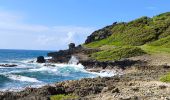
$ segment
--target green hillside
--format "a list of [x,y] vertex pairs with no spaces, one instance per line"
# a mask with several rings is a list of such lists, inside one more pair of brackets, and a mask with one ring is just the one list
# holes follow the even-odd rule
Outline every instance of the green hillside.
[[[115,47],[111,49],[114,53],[117,49],[123,48],[122,49],[125,47],[123,46],[128,46],[133,47],[144,50],[144,52],[151,53],[157,53],[157,51],[163,53],[170,53],[170,12],[168,12],[152,17],[154,18],[150,18],[145,16],[135,20],[128,22],[117,23],[113,23],[113,24],[97,31],[96,31],[89,36],[86,41],[84,45],[85,47],[92,48],[102,48],[108,46],[106,47]],[[99,60],[100,58],[104,58],[107,60],[106,58],[110,59],[110,56],[106,57],[107,53],[110,54],[110,48],[109,49],[109,50],[106,49],[98,53],[92,54],[94,56],[91,56],[95,59]],[[129,54],[121,57],[116,57],[117,59],[114,58],[116,55],[115,56],[113,52],[112,57],[113,55],[112,60],[119,60],[119,59],[133,56],[137,56],[138,55],[142,53],[133,54]],[[127,52],[125,51],[124,50],[121,52]]]

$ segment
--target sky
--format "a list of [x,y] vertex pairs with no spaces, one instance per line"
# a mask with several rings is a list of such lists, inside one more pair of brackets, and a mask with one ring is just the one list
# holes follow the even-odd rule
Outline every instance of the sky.
[[35,50],[53,50],[66,49],[68,44],[73,41],[76,45],[80,44],[84,42],[87,36],[88,36],[94,31],[101,28],[114,22],[127,22],[142,16],[147,16],[151,17],[162,13],[170,11],[170,6],[169,8],[170,1],[166,0],[167,1],[157,0],[0,0],[0,49],[25,49],[30,50],[28,49]]

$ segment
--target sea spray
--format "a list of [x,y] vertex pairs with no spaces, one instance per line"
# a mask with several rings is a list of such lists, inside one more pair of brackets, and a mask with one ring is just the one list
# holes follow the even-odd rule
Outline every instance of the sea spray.
[[[48,53],[47,52],[37,51],[22,51],[10,50],[8,54],[7,50],[6,53],[1,53],[0,51],[0,56],[3,57],[1,60],[0,58],[0,63],[15,64],[19,66],[8,68],[10,67],[0,67],[0,91],[7,90],[12,90],[10,91],[18,90],[22,90],[27,87],[37,87],[42,86],[53,83],[68,80],[75,80],[83,78],[93,78],[99,76],[109,76],[112,74],[110,73],[102,73],[104,72],[99,73],[95,73],[89,72],[85,69],[84,70],[84,66],[80,64],[78,59],[74,56],[72,56],[68,64],[65,64],[49,63],[49,66],[44,66],[44,64],[40,64],[35,62],[36,57],[40,55],[46,56],[44,55]],[[50,64],[53,65],[55,66],[50,66]],[[10,55],[11,56],[6,56],[6,55]],[[4,59],[4,56],[5,57],[7,58]]]
[[80,62],[79,61],[75,56],[71,56],[71,58],[68,63],[68,64],[72,64],[76,65]]

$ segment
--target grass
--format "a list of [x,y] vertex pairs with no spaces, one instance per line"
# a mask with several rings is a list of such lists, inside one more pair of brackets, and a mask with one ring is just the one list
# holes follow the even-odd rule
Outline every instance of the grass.
[[107,50],[100,51],[92,54],[91,57],[96,60],[101,61],[112,61],[119,60],[123,58],[134,57],[132,56],[137,56],[145,54],[145,52],[141,49],[137,47],[125,46],[127,47],[119,47]]
[[[108,61],[119,60],[123,58],[125,58],[142,55],[144,52],[149,54],[153,54],[160,53],[169,54],[170,52],[170,12],[168,12],[152,17],[154,18],[150,18],[145,16],[129,22],[125,23],[120,23],[112,25],[109,26],[99,30],[92,33],[92,39],[93,41],[87,44],[82,45],[88,48],[98,48],[102,50],[102,51],[91,54],[91,58],[101,61]],[[108,36],[105,36],[109,31],[112,34],[107,37]],[[101,34],[105,34],[103,38],[99,39],[103,35]]]
[[169,54],[170,52],[170,48],[158,46],[157,46],[144,45],[140,46],[139,47],[147,53],[149,54],[162,53],[167,54],[168,53]]
[[121,46],[122,44],[120,41],[114,40],[112,36],[111,36],[107,38],[99,41],[95,41],[88,44],[86,44],[82,45],[88,48],[98,48],[105,45],[108,45],[113,46],[111,45],[117,46]]
[[160,78],[160,81],[165,82],[170,82],[170,73],[169,73],[165,75]]
[[168,37],[162,38],[149,44],[151,46],[160,46],[166,48],[170,48],[170,36],[166,36]]
[[50,97],[50,100],[59,100],[72,99],[76,99],[77,97],[77,96],[70,94],[68,95],[60,94],[58,95],[54,95]]
[[[89,48],[96,48],[100,47],[104,45],[125,46],[141,46],[148,43],[155,41],[156,41],[158,42],[153,44],[153,45],[165,42],[167,43],[163,46],[166,47],[170,47],[170,41],[168,44],[167,42],[169,41],[170,37],[169,38],[165,38],[170,35],[170,12],[168,12],[156,16],[152,18],[147,17],[145,16],[129,22],[125,23],[119,23],[115,25],[110,25],[109,28],[104,28],[94,32],[92,36],[93,36],[93,41],[87,44],[85,44],[83,45]],[[99,39],[99,37],[102,37],[102,33],[103,34],[107,35],[105,34],[109,31],[112,35],[108,36],[109,37]],[[158,39],[160,41],[157,41]],[[166,39],[161,39],[164,38]]]

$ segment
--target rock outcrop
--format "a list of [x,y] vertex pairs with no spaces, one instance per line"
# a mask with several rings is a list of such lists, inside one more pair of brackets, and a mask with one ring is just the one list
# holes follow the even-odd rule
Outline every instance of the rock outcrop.
[[110,36],[111,34],[112,36],[111,28],[115,26],[117,23],[118,22],[114,22],[112,25],[104,27],[103,29],[98,30],[94,32],[89,36],[87,38],[85,42],[85,44],[89,44],[88,43],[100,40],[104,39]]
[[37,56],[37,61],[35,62],[40,63],[45,63],[46,61],[44,57],[43,56],[39,56],[38,58]]
[[0,64],[0,66],[5,67],[16,67],[18,65],[14,64]]
[[74,49],[75,48],[75,44],[74,43],[70,43],[69,45],[69,49]]
[[148,63],[143,61],[138,60],[134,61],[136,60],[132,60],[124,59],[125,60],[115,61],[111,61],[113,62],[106,61],[102,62],[90,60],[82,61],[79,62],[84,66],[85,66],[86,69],[95,68],[100,68],[104,69],[109,68],[114,68],[116,66],[122,69],[124,69],[130,66],[137,65],[143,65],[141,64],[145,65]]
[[49,56],[53,58],[49,60],[49,62],[62,63],[68,63],[71,57],[72,56],[76,56],[74,57],[78,58],[79,61],[85,61],[90,59],[88,56],[88,54],[90,54],[94,52],[95,52],[99,51],[97,49],[93,49],[85,48],[79,45],[80,46],[74,47],[74,45],[72,42],[69,46],[69,49],[65,50],[60,50],[60,51],[48,53],[48,57]]

